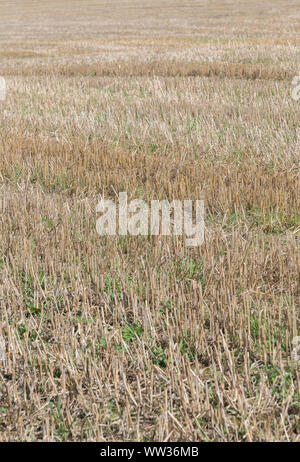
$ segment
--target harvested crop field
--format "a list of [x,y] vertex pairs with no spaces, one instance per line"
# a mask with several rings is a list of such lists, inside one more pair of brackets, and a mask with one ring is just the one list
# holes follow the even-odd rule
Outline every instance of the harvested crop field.
[[[300,98],[293,98],[293,78],[300,75],[300,8],[297,0],[181,0],[42,1],[38,0],[0,1],[0,74],[6,81],[6,97],[0,103],[0,441],[171,441],[300,441]],[[183,236],[98,235],[96,205],[102,197],[113,201],[126,190],[129,200],[204,200],[205,215],[204,244],[188,248]]]

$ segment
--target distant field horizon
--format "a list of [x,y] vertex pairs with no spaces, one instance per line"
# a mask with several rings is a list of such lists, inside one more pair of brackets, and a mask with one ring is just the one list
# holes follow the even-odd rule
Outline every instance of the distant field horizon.
[[[300,193],[300,9],[297,0],[254,0],[110,1],[0,1],[0,213],[0,441],[187,442],[300,441]],[[204,241],[193,247],[186,246],[184,233],[166,235],[155,221],[152,232],[133,233],[141,222],[122,212],[122,221],[110,220],[111,235],[100,235],[99,214],[105,210],[96,205],[103,199],[115,202],[120,192],[126,192],[129,201],[204,201]],[[168,218],[175,229],[176,216],[172,209]]]

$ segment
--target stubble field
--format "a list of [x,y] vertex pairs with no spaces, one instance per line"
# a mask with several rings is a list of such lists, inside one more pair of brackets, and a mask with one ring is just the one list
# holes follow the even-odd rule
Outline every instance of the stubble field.
[[[0,440],[9,441],[300,441],[300,372],[297,337],[300,331],[300,194],[300,103],[291,98],[293,76],[300,75],[300,10],[298,1],[220,1],[120,1],[0,1],[0,75],[6,79],[7,96],[0,104],[0,336],[6,348],[0,364]],[[130,199],[203,199],[205,204],[205,241],[201,247],[187,248],[181,236],[100,237],[96,231],[96,205],[101,196],[114,200],[120,191],[126,191]]]

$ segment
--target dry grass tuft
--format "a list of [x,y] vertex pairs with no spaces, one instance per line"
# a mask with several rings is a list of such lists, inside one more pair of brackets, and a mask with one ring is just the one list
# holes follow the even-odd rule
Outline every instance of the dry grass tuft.
[[[92,0],[83,9],[81,1],[73,0],[71,10],[63,2],[23,0],[15,13],[14,2],[3,2],[0,42],[0,74],[6,76],[7,98],[1,103],[0,172],[1,241],[0,246],[0,336],[6,347],[5,360],[0,358],[0,439],[9,441],[299,441],[300,421],[300,366],[293,360],[294,338],[299,335],[300,267],[299,239],[300,221],[299,104],[291,99],[291,78],[299,72],[299,10],[293,1],[163,2],[125,2]],[[205,199],[206,226],[205,241],[200,248],[186,248],[181,237],[100,237],[96,231],[96,205],[101,195],[114,200],[119,191],[127,191],[129,198],[154,199]],[[13,20],[22,17],[22,28]]]

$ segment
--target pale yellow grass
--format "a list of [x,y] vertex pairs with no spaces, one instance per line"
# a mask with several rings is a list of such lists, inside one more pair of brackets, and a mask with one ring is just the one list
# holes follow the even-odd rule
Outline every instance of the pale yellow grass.
[[[1,217],[0,268],[0,334],[6,345],[6,360],[0,364],[0,440],[51,441],[299,441],[300,422],[299,405],[300,387],[299,364],[292,359],[293,338],[299,335],[300,279],[299,235],[300,223],[300,138],[299,125],[300,105],[291,98],[291,78],[299,73],[300,12],[296,1],[163,1],[98,1],[47,2],[26,0],[21,2],[1,2],[0,51],[0,74],[6,77],[7,97],[0,107],[0,203]],[[205,242],[200,248],[188,249],[180,237],[101,237],[96,232],[96,203],[102,195],[115,200],[118,191],[127,191],[130,198],[157,199],[204,199],[206,215]]]

